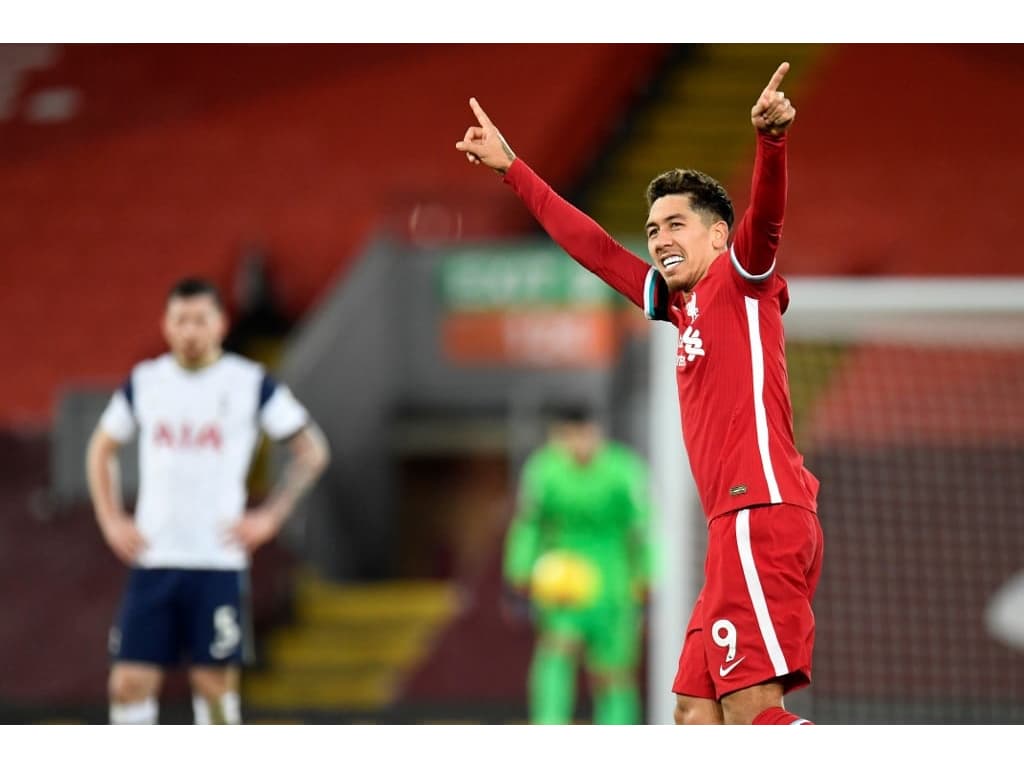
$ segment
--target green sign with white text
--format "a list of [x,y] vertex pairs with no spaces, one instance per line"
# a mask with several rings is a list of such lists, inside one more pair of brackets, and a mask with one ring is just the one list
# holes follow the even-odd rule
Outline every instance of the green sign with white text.
[[585,269],[556,247],[498,247],[457,249],[451,252],[441,260],[438,273],[439,289],[442,306],[449,311],[481,311],[548,306],[575,307],[611,307],[618,302],[618,295],[598,277]]

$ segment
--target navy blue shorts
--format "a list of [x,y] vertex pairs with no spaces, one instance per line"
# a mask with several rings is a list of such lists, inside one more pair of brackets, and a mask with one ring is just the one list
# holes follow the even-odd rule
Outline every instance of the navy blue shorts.
[[132,568],[117,620],[110,633],[109,651],[113,660],[144,662],[168,667],[183,663],[191,665],[220,665],[244,663],[250,660],[251,629],[249,625],[248,594],[248,575],[245,571],[161,568]]

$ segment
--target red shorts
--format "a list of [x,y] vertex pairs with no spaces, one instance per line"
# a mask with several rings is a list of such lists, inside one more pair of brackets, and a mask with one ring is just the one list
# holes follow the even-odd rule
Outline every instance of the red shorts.
[[780,678],[786,692],[806,686],[810,681],[815,627],[812,602],[821,571],[824,538],[816,513],[785,503],[728,513],[711,520],[705,569],[705,584],[696,602],[687,630],[673,687],[675,694],[718,700],[731,692]]

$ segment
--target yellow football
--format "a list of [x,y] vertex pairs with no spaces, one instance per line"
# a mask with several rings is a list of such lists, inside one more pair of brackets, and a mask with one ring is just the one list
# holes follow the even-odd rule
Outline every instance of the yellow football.
[[569,607],[585,607],[593,603],[597,596],[600,584],[600,578],[598,570],[590,560],[573,552],[564,550],[552,550],[540,556],[533,567],[531,581],[531,593],[534,599],[543,605]]

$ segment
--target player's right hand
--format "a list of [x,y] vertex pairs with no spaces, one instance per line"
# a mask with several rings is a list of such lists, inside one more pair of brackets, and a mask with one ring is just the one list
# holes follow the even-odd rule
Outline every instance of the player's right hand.
[[455,143],[456,150],[466,153],[468,161],[474,164],[483,164],[503,175],[516,156],[494,124],[480,106],[475,98],[470,98],[469,103],[479,123],[479,126],[469,126],[463,140]]
[[101,528],[102,533],[108,545],[119,559],[127,565],[134,565],[147,543],[138,530],[133,520],[127,516],[121,516],[104,524]]
[[777,69],[751,110],[751,122],[758,131],[776,136],[784,134],[795,119],[796,110],[780,88],[783,79],[788,72],[790,67],[789,62],[783,62]]

